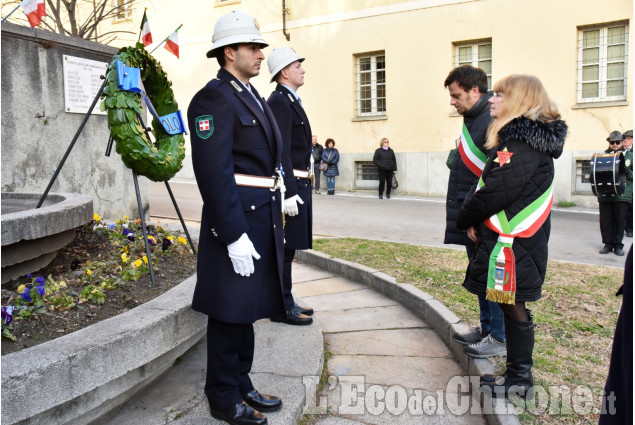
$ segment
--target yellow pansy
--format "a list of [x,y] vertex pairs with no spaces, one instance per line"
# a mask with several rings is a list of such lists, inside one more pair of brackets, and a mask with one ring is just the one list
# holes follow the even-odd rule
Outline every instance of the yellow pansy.
[[126,253],[123,253],[121,256],[122,261],[125,263],[129,262],[128,261],[128,258]]
[[174,236],[171,235],[167,237],[168,240],[173,241],[174,241]]
[[17,288],[17,293],[22,294],[26,288],[26,285],[22,284]]
[[140,259],[136,260],[133,264],[133,268],[136,268],[142,265],[143,263],[144,262]]
[[101,221],[101,217],[96,213],[94,213],[93,218],[93,220],[97,222],[100,221]]
[[92,271],[89,269],[87,269],[86,272],[89,276],[92,276]]
[[144,262],[147,264],[148,264],[148,260],[147,256],[143,255],[145,256],[142,257]]
[[179,242],[186,245],[187,244],[187,240],[181,236],[179,236],[178,239]]

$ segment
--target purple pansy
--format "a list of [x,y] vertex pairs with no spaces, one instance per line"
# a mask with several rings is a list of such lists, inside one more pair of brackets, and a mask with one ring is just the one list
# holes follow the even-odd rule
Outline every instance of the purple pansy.
[[44,285],[45,283],[45,279],[41,276],[40,276],[35,279],[35,284],[38,285]]
[[32,298],[30,294],[31,285],[28,285],[24,290],[21,295],[21,298],[26,302],[31,302],[32,300]]
[[129,241],[133,241],[135,240],[135,236],[134,233],[131,232],[127,234],[127,238]]
[[169,246],[173,244],[173,242],[167,238],[164,238],[162,241],[162,250],[165,251],[167,250]]
[[131,232],[126,228],[124,228],[122,232],[122,235],[125,236],[129,234]]
[[10,325],[13,319],[12,314],[12,307],[6,307],[2,306],[1,309],[1,318],[5,323],[6,325]]

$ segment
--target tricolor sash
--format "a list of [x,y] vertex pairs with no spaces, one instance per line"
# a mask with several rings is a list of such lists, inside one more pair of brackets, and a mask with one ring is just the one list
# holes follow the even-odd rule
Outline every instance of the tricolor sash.
[[[516,282],[515,260],[512,248],[514,238],[527,238],[533,236],[544,223],[550,214],[553,201],[553,182],[541,196],[526,207],[509,221],[503,210],[485,220],[485,225],[491,230],[499,234],[497,242],[490,256],[487,282],[486,299],[495,302],[509,304],[515,304]],[[484,183],[481,177],[478,183],[478,188],[482,187]]]
[[473,141],[464,122],[460,138],[459,151],[462,159],[465,164],[477,177],[481,176],[484,167],[487,160],[487,155],[478,148]]

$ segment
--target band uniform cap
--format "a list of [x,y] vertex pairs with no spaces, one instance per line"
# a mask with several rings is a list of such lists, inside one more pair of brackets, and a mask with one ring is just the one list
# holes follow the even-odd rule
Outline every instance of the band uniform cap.
[[269,45],[262,37],[259,25],[257,20],[249,14],[238,11],[232,11],[232,12],[222,16],[216,22],[212,39],[212,48],[205,54],[209,58],[214,57],[216,49],[226,46],[238,43],[254,43],[258,44],[263,48]]
[[621,132],[617,131],[612,131],[609,135],[609,136],[606,140],[610,142],[611,141],[622,141],[624,138]]
[[283,69],[296,61],[302,62],[306,59],[298,56],[296,52],[292,48],[284,46],[273,49],[273,50],[267,59],[267,63],[271,77],[270,82],[273,82],[277,74]]
[[625,132],[623,134],[624,137],[631,137],[632,139],[633,135],[633,130],[631,129],[632,130],[628,130]]

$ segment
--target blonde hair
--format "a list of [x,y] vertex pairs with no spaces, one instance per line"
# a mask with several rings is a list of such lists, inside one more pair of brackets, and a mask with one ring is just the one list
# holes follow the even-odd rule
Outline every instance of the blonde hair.
[[383,143],[384,141],[388,141],[388,138],[384,137],[385,138],[380,139],[380,145],[378,146],[383,147]]
[[496,82],[493,88],[494,93],[503,93],[505,96],[503,107],[497,118],[494,119],[490,125],[487,132],[487,141],[484,148],[491,149],[499,144],[498,133],[502,128],[514,119],[522,116],[531,120],[548,123],[561,118],[556,105],[550,98],[541,82],[537,77],[529,75],[512,74]]

